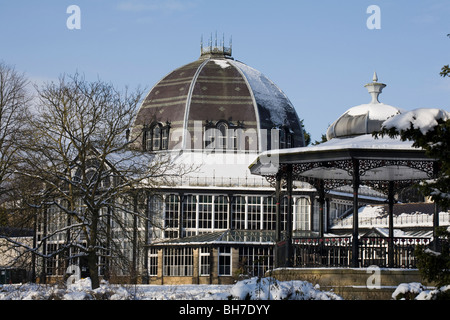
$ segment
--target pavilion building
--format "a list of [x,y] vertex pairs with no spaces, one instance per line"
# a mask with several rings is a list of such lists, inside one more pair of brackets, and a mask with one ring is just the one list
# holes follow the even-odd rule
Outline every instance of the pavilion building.
[[[383,205],[391,195],[382,193],[372,184],[348,185],[352,178],[342,156],[355,145],[372,144],[371,132],[376,131],[384,120],[399,113],[400,109],[378,102],[378,96],[385,85],[378,82],[375,75],[372,83],[366,85],[372,97],[371,103],[351,108],[329,127],[327,132],[328,142],[308,148],[305,144],[302,123],[292,103],[279,87],[259,71],[232,57],[231,47],[209,43],[209,47],[202,45],[199,58],[170,72],[154,85],[142,103],[128,137],[134,144],[134,148],[150,153],[171,155],[176,165],[192,165],[193,170],[151,190],[137,206],[145,208],[147,219],[136,224],[136,236],[143,240],[118,239],[144,282],[154,284],[231,283],[242,276],[262,276],[275,267],[285,258],[277,248],[284,247],[287,235],[289,241],[297,239],[333,237],[348,231],[346,222],[355,207],[355,193],[358,205]],[[278,174],[283,161],[299,154],[306,155],[303,163],[296,166],[298,174],[288,181]],[[47,262],[46,273],[51,276],[63,276],[66,266],[61,258],[56,257]],[[339,165],[337,173],[346,178],[342,182],[332,175],[331,165],[324,165],[322,156]],[[47,238],[45,248],[49,253],[65,240],[61,238]],[[364,170],[365,177],[383,176],[383,171],[376,171],[377,165]],[[108,260],[99,261],[99,270],[108,270],[127,277],[126,271],[116,271],[106,267]],[[388,176],[407,172],[397,172],[392,168],[403,165],[394,161],[384,174]],[[396,150],[410,149],[409,145],[399,143]],[[426,163],[424,177],[434,169]],[[384,149],[379,143],[376,149],[374,153]],[[325,184],[317,184],[317,174]],[[423,173],[423,167],[418,166],[415,170]],[[38,231],[38,239],[42,238],[42,231]]]
[[[150,196],[149,208],[153,221],[159,221],[149,226],[150,239],[144,259],[144,269],[148,271],[149,283],[231,283],[238,275],[261,276],[274,267],[274,254],[277,227],[283,232],[289,229],[288,224],[299,235],[309,236],[318,234],[320,222],[316,188],[305,182],[296,182],[292,198],[292,220],[288,222],[287,196],[282,196],[278,207],[274,189],[274,179],[252,175],[248,166],[260,153],[269,150],[286,150],[305,147],[302,124],[292,104],[284,93],[270,80],[259,71],[232,57],[230,47],[211,46],[201,48],[200,59],[172,71],[157,83],[148,94],[139,111],[131,136],[137,137],[137,147],[153,152],[166,152],[177,155],[179,163],[198,164],[198,170],[177,179],[170,185],[160,187],[159,194]],[[351,189],[345,188],[326,195],[326,230],[333,221],[352,207]],[[363,186],[360,197],[364,203],[382,204],[386,196]],[[277,221],[277,206],[281,217]]]

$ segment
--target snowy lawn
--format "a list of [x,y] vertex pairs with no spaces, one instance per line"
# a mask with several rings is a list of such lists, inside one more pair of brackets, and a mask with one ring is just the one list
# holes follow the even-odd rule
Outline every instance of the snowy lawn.
[[99,289],[91,290],[90,279],[83,279],[67,287],[60,285],[18,284],[0,286],[0,300],[343,300],[340,296],[328,291],[321,291],[319,287],[305,281],[278,281],[273,278],[254,278],[240,281],[233,285],[128,285],[124,286],[102,283]]
[[[306,281],[295,280],[291,281],[279,281],[273,278],[254,278],[240,281],[233,285],[116,285],[103,282],[99,288],[92,290],[90,279],[82,279],[69,286],[59,285],[20,284],[0,285],[0,300],[344,300],[332,291],[322,291],[318,285],[313,285]],[[450,285],[440,288],[427,288],[419,283],[401,283],[392,294],[392,300],[435,300],[440,293],[450,297]]]

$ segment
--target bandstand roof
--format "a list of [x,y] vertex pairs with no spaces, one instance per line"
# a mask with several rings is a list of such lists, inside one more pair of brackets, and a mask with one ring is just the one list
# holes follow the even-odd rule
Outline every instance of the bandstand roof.
[[395,122],[398,117],[403,118],[401,109],[379,102],[379,96],[386,85],[378,82],[378,77],[374,72],[373,81],[365,85],[372,98],[370,103],[350,108],[329,127],[327,133],[328,141],[319,145],[285,150],[272,150],[261,154],[249,167],[252,174],[267,176],[272,176],[283,171],[283,166],[292,165],[292,175],[295,180],[304,180],[310,178],[329,181],[343,180],[351,180],[357,175],[359,182],[370,181],[405,181],[430,179],[435,173],[435,160],[428,158],[423,149],[414,147],[412,141],[402,141],[398,138],[382,137],[375,137],[373,133],[380,132],[383,124],[388,121]]
[[249,167],[252,174],[267,176],[275,175],[282,166],[289,164],[294,165],[293,169],[294,179],[299,176],[326,180],[352,180],[353,174],[353,161],[357,159],[360,163],[359,170],[360,181],[372,180],[383,181],[416,180],[429,179],[433,174],[433,159],[428,158],[423,150],[412,146],[412,142],[386,137],[380,138],[375,138],[370,134],[357,136],[346,138],[335,138],[316,146],[283,150],[273,150],[260,154],[257,158]]

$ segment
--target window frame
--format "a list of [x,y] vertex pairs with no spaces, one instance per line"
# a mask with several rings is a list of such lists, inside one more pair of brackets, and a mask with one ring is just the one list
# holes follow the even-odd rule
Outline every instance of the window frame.
[[220,246],[219,248],[218,246],[218,276],[231,276],[232,274],[232,248],[228,246],[224,247]]
[[155,151],[168,150],[169,146],[170,121],[165,124],[165,125],[159,122],[155,122],[150,125],[144,125],[143,130],[143,139],[142,146],[144,151]]

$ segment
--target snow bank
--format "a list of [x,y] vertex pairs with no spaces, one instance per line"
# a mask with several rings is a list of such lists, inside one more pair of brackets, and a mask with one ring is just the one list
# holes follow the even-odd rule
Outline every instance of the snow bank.
[[310,283],[306,281],[295,280],[293,281],[278,281],[273,278],[259,278],[255,277],[251,279],[240,281],[230,289],[231,298],[238,300],[342,300],[342,298],[332,292],[321,291],[318,285],[314,286]]
[[395,300],[435,300],[441,295],[449,295],[450,291],[450,285],[444,286],[440,288],[426,289],[421,283],[415,282],[410,283],[403,283],[399,285],[393,293],[391,297]]
[[[16,284],[0,285],[0,300],[344,300],[340,296],[330,291],[322,291],[318,285],[314,285],[306,281],[297,280],[287,281],[279,281],[271,277],[263,278],[254,277],[240,281],[233,285],[112,285],[104,281],[98,289],[92,289],[90,279],[83,279],[69,286],[56,285],[22,284]],[[428,288],[417,282],[400,284],[392,294],[392,300],[435,300],[443,295],[450,296],[450,285],[439,288]]]

